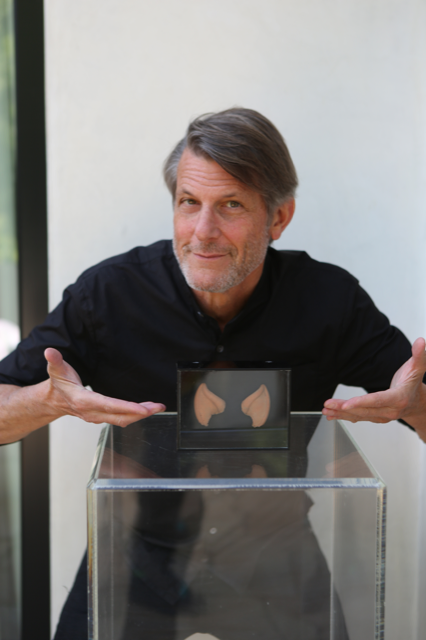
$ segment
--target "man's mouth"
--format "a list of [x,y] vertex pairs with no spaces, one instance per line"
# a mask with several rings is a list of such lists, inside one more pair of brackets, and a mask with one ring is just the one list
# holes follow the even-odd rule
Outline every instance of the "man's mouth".
[[228,247],[220,248],[213,246],[196,246],[192,247],[189,245],[183,247],[183,253],[187,256],[191,254],[197,259],[208,262],[214,262],[228,256],[232,257],[233,254],[232,247]]
[[197,252],[193,252],[193,255],[200,259],[204,260],[213,261],[219,259],[228,255],[228,253],[212,253],[210,254]]

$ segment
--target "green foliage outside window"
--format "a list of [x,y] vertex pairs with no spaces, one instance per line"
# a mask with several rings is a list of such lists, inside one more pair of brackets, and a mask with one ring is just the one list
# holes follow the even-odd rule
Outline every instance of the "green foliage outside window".
[[14,191],[15,179],[15,141],[16,137],[15,124],[14,50],[13,33],[13,7],[12,0],[0,0],[0,317],[16,323],[18,318],[17,273],[18,252],[17,247]]

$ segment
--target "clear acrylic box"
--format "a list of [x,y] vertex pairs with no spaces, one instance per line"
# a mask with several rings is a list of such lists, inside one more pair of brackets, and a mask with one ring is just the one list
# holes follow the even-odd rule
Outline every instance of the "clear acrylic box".
[[386,487],[340,421],[328,421],[318,413],[291,413],[290,450],[176,450],[177,414],[159,414],[123,429],[109,425],[102,431],[88,488],[89,639],[103,640],[249,640],[376,640],[384,638],[385,519]]

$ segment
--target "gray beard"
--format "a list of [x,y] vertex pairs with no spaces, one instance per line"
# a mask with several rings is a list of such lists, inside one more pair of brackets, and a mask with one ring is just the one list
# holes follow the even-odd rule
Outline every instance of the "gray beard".
[[198,291],[214,293],[223,293],[240,284],[258,267],[262,264],[265,258],[269,242],[269,234],[265,232],[264,242],[260,243],[258,238],[249,240],[245,248],[243,259],[239,265],[235,263],[236,251],[232,247],[229,254],[235,259],[226,272],[218,273],[214,281],[209,285],[202,285],[198,282],[195,274],[185,257],[195,249],[210,252],[223,249],[223,247],[218,247],[213,243],[201,243],[195,247],[188,246],[183,247],[181,256],[178,255],[175,241],[173,238],[173,250],[182,272],[189,287],[194,290]]

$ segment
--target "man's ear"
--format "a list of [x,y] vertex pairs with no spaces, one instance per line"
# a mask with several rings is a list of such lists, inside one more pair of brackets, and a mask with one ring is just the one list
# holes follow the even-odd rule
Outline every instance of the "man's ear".
[[283,203],[274,211],[271,224],[269,230],[270,236],[272,241],[278,240],[285,229],[291,221],[293,217],[295,209],[295,198],[290,198]]

